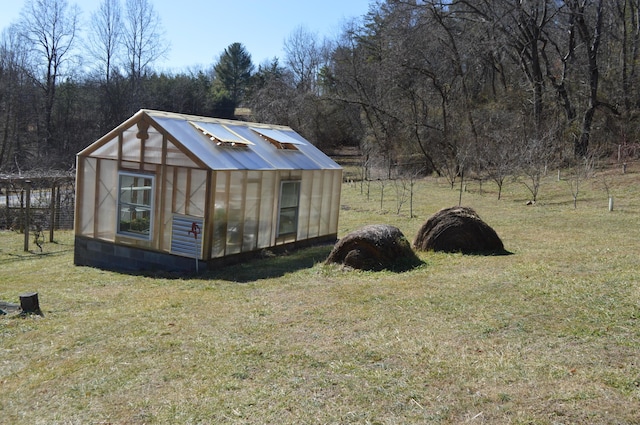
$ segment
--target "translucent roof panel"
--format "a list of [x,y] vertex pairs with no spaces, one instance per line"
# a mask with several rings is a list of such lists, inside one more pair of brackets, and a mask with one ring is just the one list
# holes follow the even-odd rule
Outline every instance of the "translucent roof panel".
[[[268,125],[169,113],[158,111],[144,110],[152,119],[176,140],[188,156],[195,160],[202,162],[205,166],[215,170],[237,170],[299,169],[303,170],[330,169],[337,169],[341,167],[314,146],[288,127]],[[295,149],[278,149],[266,139],[271,139],[279,143],[295,146]]]
[[300,151],[306,156],[314,159],[320,169],[339,169],[343,168],[330,158],[323,153],[316,147],[310,143],[306,144],[297,146]]
[[[181,144],[208,167],[215,170],[253,169],[264,170],[275,168],[252,150],[253,146],[247,146],[243,148],[235,148],[224,146],[218,146],[210,140],[210,138],[197,129],[186,120],[162,116],[154,116],[154,119]],[[196,124],[202,126],[201,121]]]
[[[216,155],[219,158],[223,158],[233,164],[235,164],[235,169],[259,170],[274,169],[273,165],[266,161],[251,148],[239,149],[239,148],[223,146],[214,146],[217,152]],[[213,169],[218,169],[214,167]]]
[[[238,126],[233,129],[246,138],[253,139],[255,145],[251,148],[271,163],[275,169],[320,169],[321,167],[319,163],[299,150],[286,150],[278,149],[261,137],[258,133],[254,132],[250,127]],[[301,148],[300,144],[295,147]]]

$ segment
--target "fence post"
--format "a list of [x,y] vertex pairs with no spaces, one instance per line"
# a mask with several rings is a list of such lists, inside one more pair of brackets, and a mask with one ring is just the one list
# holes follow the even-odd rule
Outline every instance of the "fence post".
[[54,242],[54,229],[55,225],[56,205],[55,199],[56,189],[56,183],[52,183],[50,205],[50,221],[49,242]]
[[9,192],[10,186],[5,187],[5,194],[4,192],[5,198],[5,207],[6,205],[5,214],[5,224],[6,228],[10,228],[11,227],[11,223],[10,206],[10,201]]
[[24,180],[24,189],[26,189],[25,209],[24,226],[24,251],[27,252],[29,251],[29,238],[30,216],[30,209],[31,187],[31,180]]

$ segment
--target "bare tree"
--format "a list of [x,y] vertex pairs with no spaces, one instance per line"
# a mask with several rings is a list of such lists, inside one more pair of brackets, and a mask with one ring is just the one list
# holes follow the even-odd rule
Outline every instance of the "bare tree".
[[[402,71],[397,60],[398,55],[391,52],[389,47],[396,48],[391,41],[393,37],[385,32],[384,27],[375,25],[379,15],[373,13],[368,18],[373,24],[360,27],[355,24],[349,27],[339,46],[334,53],[332,66],[333,76],[333,91],[331,95],[333,100],[347,105],[360,107],[363,132],[360,141],[361,151],[369,153],[369,158],[376,158],[378,164],[392,164],[396,159],[397,150],[405,145],[402,133],[402,125],[398,115],[401,106],[397,102],[400,98],[398,82],[407,78],[401,77]],[[373,165],[373,161],[366,161],[366,165]]]
[[259,65],[257,71],[252,77],[252,82],[247,95],[248,103],[251,108],[255,118],[259,121],[289,125],[289,114],[292,108],[292,103],[295,96],[293,92],[292,76],[289,70],[281,66],[276,57],[269,62]]
[[520,137],[520,143],[518,147],[518,156],[520,160],[519,169],[522,174],[522,182],[532,195],[532,202],[537,202],[537,200],[542,179],[549,167],[554,165],[558,156],[558,147],[555,142],[557,129],[555,126],[550,126],[542,135],[542,137],[537,137],[524,133]]
[[580,192],[582,182],[592,176],[595,168],[595,155],[589,155],[578,160],[573,168],[572,173],[567,180],[572,196],[574,209],[577,209],[577,202]]
[[47,151],[51,148],[52,136],[52,114],[55,103],[58,80],[65,71],[65,67],[71,58],[72,50],[75,45],[80,11],[76,6],[69,6],[66,0],[27,0],[21,12],[21,18],[19,23],[20,35],[31,48],[33,77],[43,91],[44,97],[44,126],[43,133],[45,150]]
[[461,206],[462,204],[462,197],[464,190],[464,184],[465,172],[468,172],[473,162],[474,148],[470,143],[466,143],[461,145],[457,151],[456,160],[460,176],[459,199],[458,205]]
[[311,32],[302,26],[298,26],[284,42],[285,63],[292,72],[294,79],[294,83],[299,90],[319,94],[319,89],[318,78],[320,73],[321,67],[327,63],[330,50],[330,44],[326,41],[319,41],[317,34]]
[[409,199],[410,197],[410,192],[409,181],[403,178],[397,178],[393,179],[393,183],[396,195],[396,214],[399,216],[403,206]]
[[137,97],[141,78],[147,73],[154,62],[168,53],[169,45],[164,39],[164,33],[162,29],[160,17],[156,12],[149,0],[126,0],[123,33],[123,40],[125,45],[128,76],[132,84],[132,95]]
[[28,67],[28,50],[19,34],[17,26],[13,25],[3,31],[0,38],[0,170],[19,169],[29,155],[32,141],[25,130],[28,123],[38,116],[31,109],[32,103],[29,99],[35,98],[36,93],[32,85],[32,80],[25,71]]
[[118,61],[122,46],[122,39],[123,35],[122,26],[122,13],[120,0],[102,0],[98,8],[91,16],[91,24],[88,28],[87,43],[88,51],[90,56],[93,60],[93,64],[98,70],[108,86],[114,68],[118,66]]
[[531,102],[534,127],[536,131],[540,128],[543,118],[545,77],[542,58],[547,44],[545,31],[547,26],[553,22],[557,6],[551,1],[536,1],[528,2],[509,0],[457,0],[453,2],[455,10],[462,16],[468,15],[477,22],[479,27],[487,27],[486,31],[491,32],[495,28],[500,35],[499,41],[507,46],[509,55],[520,68],[531,88],[532,97]]
[[479,172],[495,182],[498,187],[498,193],[497,200],[501,199],[503,185],[506,178],[514,173],[517,162],[517,153],[509,143],[510,137],[499,135],[495,135],[481,144],[480,149],[478,153],[477,164],[479,168]]
[[615,109],[600,100],[598,90],[600,82],[600,73],[598,63],[599,48],[602,37],[603,16],[604,12],[602,0],[596,0],[594,8],[594,21],[590,27],[587,12],[590,0],[566,0],[565,3],[570,9],[572,21],[581,40],[585,45],[588,62],[588,73],[587,73],[589,85],[588,98],[588,104],[583,116],[581,134],[575,145],[574,154],[579,157],[583,157],[587,155],[594,116],[597,108],[603,106],[609,106],[611,110],[617,113]]
[[639,89],[632,84],[638,72],[638,62],[640,58],[640,1],[636,0],[616,0],[616,11],[619,25],[615,25],[623,31],[620,35],[621,40],[620,47],[622,63],[621,70],[621,93],[625,108],[625,113],[628,117],[632,108],[633,91]]
[[97,10],[92,13],[86,41],[88,56],[92,60],[91,65],[95,70],[97,79],[101,88],[100,98],[96,100],[100,103],[101,127],[105,131],[115,125],[124,118],[124,114],[128,112],[124,106],[125,98],[122,94],[123,90],[118,90],[118,81],[123,79],[121,69],[124,58],[123,29],[122,12],[120,0],[102,0]]
[[514,141],[522,132],[519,112],[506,110],[482,110],[481,113],[476,112],[479,116],[478,121],[481,125],[479,130],[483,137],[474,154],[472,165],[480,178],[487,178],[494,181],[498,187],[498,200],[501,200],[503,184],[508,176],[514,175],[520,163],[520,152]]
[[395,169],[395,177],[393,181],[396,193],[396,213],[399,215],[404,204],[409,202],[409,218],[414,218],[413,210],[414,188],[417,179],[424,175],[424,166],[419,162],[412,163],[398,164]]

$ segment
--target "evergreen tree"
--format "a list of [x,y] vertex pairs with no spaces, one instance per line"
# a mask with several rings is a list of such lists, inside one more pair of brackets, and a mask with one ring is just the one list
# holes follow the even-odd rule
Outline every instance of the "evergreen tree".
[[214,86],[214,96],[217,103],[223,103],[227,108],[231,107],[234,108],[240,105],[244,97],[245,92],[249,85],[254,68],[251,57],[242,44],[235,42],[226,48],[214,68],[216,78]]

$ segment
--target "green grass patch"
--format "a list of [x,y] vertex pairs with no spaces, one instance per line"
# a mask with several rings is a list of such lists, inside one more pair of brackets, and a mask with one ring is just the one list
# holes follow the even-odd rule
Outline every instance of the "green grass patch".
[[[560,423],[635,424],[640,416],[640,272],[637,268],[640,225],[640,190],[638,169],[632,163],[625,174],[606,169],[585,182],[575,210],[569,184],[550,175],[543,181],[537,205],[526,206],[527,192],[522,183],[507,182],[500,202],[493,184],[468,181],[461,203],[473,208],[499,234],[511,256],[466,256],[458,254],[418,253],[424,265],[405,273],[352,271],[322,264],[331,247],[316,247],[236,265],[198,276],[140,276],[73,266],[73,234],[56,232],[57,243],[44,243],[43,252],[22,252],[23,235],[0,231],[0,301],[17,302],[21,292],[38,291],[43,316],[0,316],[0,415],[6,423],[221,424],[272,423],[385,424],[408,423],[450,424],[471,423],[512,424],[553,424]],[[371,184],[368,196],[358,183],[344,184],[339,236],[368,223],[397,225],[411,241],[422,223],[437,210],[458,204],[459,194],[442,179],[428,178],[415,184],[413,218],[404,204],[398,215],[394,186],[387,185],[381,206],[379,185]],[[614,211],[609,212],[604,180],[615,201]]]

